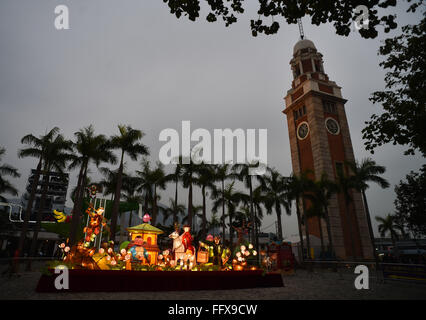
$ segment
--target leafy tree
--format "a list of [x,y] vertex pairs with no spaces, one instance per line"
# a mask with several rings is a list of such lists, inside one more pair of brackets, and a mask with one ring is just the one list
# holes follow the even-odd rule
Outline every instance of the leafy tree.
[[[19,194],[18,193],[17,189],[4,177],[9,176],[15,178],[20,177],[20,175],[17,169],[10,165],[3,163],[4,164],[0,164],[0,201],[3,202],[7,202],[5,198],[1,195],[5,194],[9,194],[13,196],[17,196]],[[0,148],[0,161],[2,157],[5,154],[6,150],[5,148]]]
[[403,34],[394,38],[386,39],[384,45],[379,48],[379,55],[386,56],[386,60],[379,64],[387,71],[385,79],[387,90],[374,92],[370,100],[374,103],[382,104],[384,111],[381,115],[373,114],[370,120],[366,122],[366,126],[362,131],[366,149],[374,153],[376,147],[389,143],[407,146],[406,154],[413,154],[416,150],[426,157],[426,34],[426,12],[424,12],[422,21],[417,25],[407,25],[402,28]]
[[[251,20],[251,30],[254,37],[259,33],[272,34],[276,33],[279,29],[280,25],[277,20],[280,18],[284,19],[288,24],[296,23],[298,18],[309,16],[312,24],[318,25],[326,23],[333,23],[337,34],[347,36],[351,30],[351,25],[357,16],[355,9],[358,5],[366,5],[369,10],[369,22],[368,29],[360,29],[360,34],[365,38],[374,38],[378,35],[377,28],[380,25],[384,25],[384,31],[388,32],[397,26],[394,20],[395,15],[385,15],[381,16],[378,12],[381,8],[388,8],[396,5],[396,0],[351,1],[337,0],[339,1],[323,0],[319,1],[315,0],[295,1],[273,0],[275,1],[262,0],[258,0],[257,10],[258,16],[257,20]],[[209,22],[214,22],[221,18],[227,27],[237,21],[237,16],[244,13],[244,4],[252,3],[255,1],[233,0],[205,0],[204,3],[208,12],[205,19]],[[196,21],[200,16],[201,7],[200,0],[162,0],[168,5],[171,14],[179,18],[183,15],[188,17],[189,20]],[[408,11],[415,11],[417,7],[421,4],[421,0],[414,0]]]
[[134,129],[130,126],[118,125],[119,133],[120,134],[112,136],[110,141],[112,149],[117,149],[121,152],[120,159],[120,164],[118,170],[117,181],[111,218],[111,240],[114,242],[117,223],[121,193],[122,183],[122,177],[124,165],[124,157],[126,153],[132,160],[136,161],[139,156],[149,155],[149,149],[143,144],[139,142],[143,137],[144,135],[142,131]]
[[418,238],[422,235],[426,235],[426,165],[423,165],[419,173],[413,172],[413,171],[406,175],[406,181],[402,181],[395,187],[396,199],[394,203],[396,210],[396,218],[401,221],[403,226],[411,232],[415,238]]

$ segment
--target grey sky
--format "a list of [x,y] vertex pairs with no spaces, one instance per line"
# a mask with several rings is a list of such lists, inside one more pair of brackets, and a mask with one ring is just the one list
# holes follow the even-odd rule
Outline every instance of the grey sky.
[[[93,123],[97,132],[108,135],[117,134],[117,123],[129,124],[146,132],[144,143],[151,147],[151,160],[158,161],[158,150],[163,144],[157,140],[161,130],[168,127],[180,130],[181,120],[190,120],[192,129],[205,128],[211,131],[215,128],[268,128],[268,162],[286,176],[291,173],[290,150],[285,116],[281,112],[284,108],[283,98],[290,87],[292,77],[289,66],[293,47],[299,38],[297,25],[288,25],[281,21],[281,29],[278,35],[251,37],[249,19],[257,17],[253,3],[237,24],[227,28],[220,22],[208,24],[203,18],[194,23],[185,18],[177,19],[169,13],[168,7],[160,0],[116,0],[66,1],[1,0],[0,8],[0,144],[8,149],[4,161],[19,168],[22,177],[13,181],[20,190],[24,188],[29,172],[36,164],[34,159],[18,159],[16,155],[21,137],[29,132],[38,135],[58,125],[66,137],[71,138],[76,130]],[[379,112],[380,106],[372,106],[368,99],[372,91],[384,88],[384,72],[379,67],[377,52],[381,40],[397,33],[384,34],[381,27],[378,39],[367,40],[354,33],[347,37],[337,36],[332,25],[311,26],[305,17],[304,22],[305,33],[323,55],[325,72],[342,87],[342,95],[347,99],[346,110],[357,160],[370,155],[364,148],[361,136],[363,124],[373,112]],[[417,170],[425,160],[419,156],[402,156],[402,147],[386,146],[375,151],[374,160],[387,167],[386,177],[393,186],[384,191],[373,185],[367,192],[372,215],[383,215],[393,210],[394,186],[411,170]],[[69,6],[71,30],[57,31],[54,27],[54,7],[63,3]],[[405,14],[406,3],[388,11],[397,13],[399,26],[417,22],[421,13]],[[288,236],[297,232],[295,215],[284,218],[284,234]],[[161,202],[166,203],[173,194],[171,185],[169,190],[163,193]],[[180,202],[186,203],[187,190],[180,190]],[[268,215],[263,225],[268,227],[276,218]],[[128,161],[128,171],[133,172],[139,165]],[[71,186],[75,186],[77,171],[71,173]],[[95,181],[100,176],[94,167],[91,175]],[[194,203],[201,204],[198,190]]]

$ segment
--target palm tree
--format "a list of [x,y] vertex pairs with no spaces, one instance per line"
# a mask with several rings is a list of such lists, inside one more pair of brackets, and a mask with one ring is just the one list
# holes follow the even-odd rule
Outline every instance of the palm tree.
[[[222,197],[224,197],[225,182],[226,180],[235,176],[235,174],[229,172],[230,165],[228,164],[224,164],[222,165],[216,165],[214,166],[215,170],[214,175],[214,181],[218,181],[221,185]],[[225,219],[225,202],[223,198],[222,200],[222,214],[221,216],[222,228],[223,238],[225,235],[226,224]]]
[[330,181],[324,172],[321,176],[320,180],[313,182],[311,191],[305,196],[310,200],[312,205],[310,209],[310,213],[317,217],[319,226],[321,241],[321,249],[324,253],[324,245],[321,220],[324,219],[326,223],[327,233],[331,255],[333,258],[335,255],[334,248],[332,238],[330,221],[328,208],[330,203],[330,201],[334,194],[338,192],[338,186],[334,182]]
[[[251,163],[239,164],[235,164],[232,169],[235,173],[236,177],[245,184],[245,187],[249,189],[250,203],[250,219],[254,225],[255,221],[253,203],[253,177],[255,177],[259,183],[263,183],[262,176],[258,175],[252,176],[251,171],[259,166],[259,162],[253,162]],[[252,233],[250,238],[255,239],[255,229],[257,228],[252,228],[251,231]]]
[[221,226],[221,222],[220,221],[216,215],[216,213],[213,213],[209,221],[208,222],[208,230],[209,230],[213,229],[213,233],[215,234],[216,228]]
[[117,160],[115,156],[111,151],[111,147],[106,137],[102,134],[96,135],[93,126],[91,125],[73,133],[77,140],[74,143],[74,148],[76,155],[74,159],[69,166],[69,169],[80,168],[78,178],[76,196],[74,199],[74,204],[72,214],[72,218],[69,241],[72,246],[76,241],[77,229],[79,227],[82,215],[82,204],[86,185],[85,184],[88,171],[88,166],[92,161],[98,168],[101,162],[115,164]]
[[193,208],[193,221],[195,222],[194,225],[194,231],[197,235],[197,239],[198,238],[202,235],[202,229],[199,229],[198,226],[198,219],[203,220],[203,205],[194,205]]
[[367,159],[363,159],[361,163],[355,162],[347,162],[347,164],[351,170],[353,175],[351,177],[354,181],[354,186],[357,191],[361,192],[362,196],[367,219],[370,236],[370,238],[376,261],[378,261],[377,253],[376,253],[374,241],[374,234],[372,226],[371,219],[366,195],[366,191],[369,187],[369,182],[373,182],[377,184],[384,189],[390,186],[389,182],[385,179],[379,176],[385,173],[386,169],[384,166],[377,165],[375,161],[369,158],[365,158]]
[[302,260],[304,257],[304,245],[302,227],[302,221],[305,226],[306,240],[308,257],[310,257],[310,246],[309,231],[306,214],[301,215],[300,207],[302,206],[305,212],[305,201],[306,191],[310,189],[312,184],[312,180],[308,178],[308,174],[312,171],[305,171],[298,175],[292,174],[289,179],[288,183],[289,195],[290,199],[295,200],[296,204],[296,212],[298,223],[298,227],[301,246],[302,256]]
[[202,216],[201,235],[203,238],[206,234],[207,230],[207,224],[206,201],[206,189],[210,189],[211,191],[215,190],[214,180],[215,178],[215,170],[209,165],[200,164],[197,169],[197,177],[195,183],[196,184],[201,187],[202,197],[203,201],[202,206]]
[[[242,199],[241,192],[236,192],[234,186],[235,182],[232,182],[225,187],[224,192],[220,189],[214,190],[213,195],[214,200],[212,211],[217,213],[218,208],[224,204],[227,209],[227,215],[229,219],[230,243],[231,247],[233,244],[233,227],[232,229],[233,222],[233,218],[235,214],[237,208]],[[222,236],[225,237],[225,234]]]
[[[2,195],[3,194],[9,194],[13,196],[17,196],[18,195],[18,191],[17,190],[9,181],[5,179],[5,176],[10,176],[14,178],[20,177],[20,175],[17,169],[7,164],[0,164],[0,201],[4,202],[8,202],[6,200]],[[5,153],[6,149],[0,147],[0,160]]]
[[154,169],[152,173],[153,183],[153,208],[152,223],[155,224],[158,214],[158,206],[157,201],[160,198],[157,192],[158,189],[165,190],[166,186],[166,176],[164,170],[164,166],[161,162],[157,162],[157,166]]
[[169,206],[164,212],[163,220],[163,224],[165,224],[165,223],[170,216],[173,216],[173,226],[175,222],[179,222],[178,216],[180,215],[184,218],[186,211],[186,207],[182,204],[176,204],[175,199],[174,201],[171,197],[169,200],[170,205]]
[[399,258],[399,251],[396,245],[396,240],[398,240],[399,236],[396,230],[398,230],[398,226],[396,224],[396,219],[394,215],[388,214],[385,218],[378,216],[375,217],[376,221],[380,223],[378,226],[378,230],[381,236],[381,237],[385,237],[387,233],[389,233],[391,237],[392,242],[396,257]]
[[[192,162],[192,159],[189,159],[189,163],[187,164],[181,163],[181,169],[182,167],[181,175],[181,179],[183,183],[183,187],[188,189],[188,214],[187,219],[186,219],[189,226],[193,229],[193,186],[196,179],[196,176],[198,165]],[[182,156],[181,159],[183,159]]]
[[103,191],[102,192],[104,196],[112,195],[111,196],[111,201],[113,201],[113,199],[115,192],[117,181],[118,170],[111,170],[110,168],[104,167],[100,167],[99,170],[103,176],[103,179],[98,182],[100,186],[101,186]]
[[118,125],[119,135],[111,136],[111,145],[113,149],[118,149],[121,153],[120,160],[120,164],[118,170],[117,182],[111,216],[111,240],[115,241],[115,235],[117,223],[122,184],[122,178],[124,163],[124,155],[127,154],[132,160],[136,161],[140,155],[149,155],[148,147],[138,141],[143,138],[144,135],[142,131],[134,129],[130,126]]
[[142,171],[136,171],[138,176],[139,182],[139,186],[138,191],[144,191],[145,195],[145,205],[147,210],[150,203],[152,207],[152,224],[156,223],[158,212],[158,207],[157,202],[158,198],[157,191],[158,188],[164,190],[166,186],[166,176],[164,172],[164,167],[161,162],[157,162],[157,168],[151,169],[149,161],[147,159],[143,159],[141,163],[142,165]]
[[268,168],[269,175],[267,175],[263,178],[264,182],[262,186],[264,190],[266,198],[266,203],[265,203],[267,211],[270,214],[274,208],[277,216],[278,230],[278,236],[279,240],[283,240],[282,224],[281,217],[282,212],[281,208],[283,207],[287,215],[291,215],[291,200],[288,185],[288,178],[281,176],[279,172],[274,169]]
[[[136,204],[141,203],[142,197],[136,194],[138,186],[139,186],[139,181],[138,177],[129,175],[128,175],[122,180],[124,181],[122,191],[123,189],[124,193],[123,196],[127,203],[132,203]],[[132,226],[132,222],[133,210],[131,210],[129,216],[128,226],[130,227]]]
[[[181,174],[182,168],[180,164],[182,162],[180,161],[181,157],[180,156],[178,162],[176,165],[174,172],[165,176],[165,181],[168,182],[172,182],[172,180],[175,184],[175,194],[174,203],[173,207],[177,209],[178,209],[179,205],[178,204],[178,186],[179,182],[181,179]],[[177,223],[178,221],[178,216],[179,212],[175,212],[174,214],[173,212],[173,223]]]
[[[263,217],[263,207],[268,199],[264,194],[262,186],[257,186],[253,191],[253,196],[252,194],[254,212],[255,222],[252,227],[255,228],[255,239],[250,239],[250,241],[254,243],[259,250],[259,232],[261,224]],[[243,211],[248,210],[248,215],[250,212],[250,196],[247,194],[241,194],[241,198],[244,205]],[[250,221],[250,215],[247,216],[247,221]]]
[[[59,127],[53,127],[47,134],[43,136],[37,137],[31,134],[26,135],[21,139],[21,143],[29,145],[29,148],[20,149],[18,152],[18,157],[21,158],[30,157],[34,157],[38,159],[38,163],[35,172],[31,185],[31,189],[25,212],[24,218],[17,250],[15,255],[20,258],[23,254],[23,251],[31,213],[35,197],[37,187],[39,183],[40,176],[43,160],[45,150],[45,146],[59,131]],[[18,272],[19,264],[15,264],[15,272]]]
[[[66,179],[63,175],[63,170],[66,166],[67,162],[71,161],[74,157],[72,153],[72,142],[64,139],[64,137],[59,133],[53,140],[47,141],[44,146],[43,165],[43,178],[40,203],[37,212],[36,221],[36,225],[33,231],[33,236],[30,251],[30,256],[35,256],[37,248],[38,234],[41,227],[42,213],[44,209],[48,191],[49,181],[49,173],[53,170],[61,174],[63,179]],[[31,270],[31,264],[29,259],[27,266],[27,270]]]

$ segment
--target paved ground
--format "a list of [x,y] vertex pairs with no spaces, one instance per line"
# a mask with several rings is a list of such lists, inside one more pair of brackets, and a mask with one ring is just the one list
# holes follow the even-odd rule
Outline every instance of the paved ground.
[[426,299],[426,285],[392,282],[381,283],[371,277],[369,290],[356,290],[354,286],[355,274],[349,273],[342,274],[318,270],[312,273],[300,269],[294,275],[283,275],[285,287],[279,288],[246,289],[236,290],[201,291],[177,292],[101,293],[60,293],[56,294],[46,293],[36,293],[35,288],[40,276],[40,272],[23,273],[18,276],[9,277],[5,276],[0,276],[0,299],[98,299],[138,299],[149,300],[166,299],[170,300],[189,299],[206,299],[211,300],[227,299],[231,300],[238,299],[256,300],[261,299],[273,300],[294,299],[418,299]]

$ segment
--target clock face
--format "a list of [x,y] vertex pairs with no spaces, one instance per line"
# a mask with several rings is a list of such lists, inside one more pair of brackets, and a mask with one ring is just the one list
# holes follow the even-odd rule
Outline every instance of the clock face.
[[338,135],[340,132],[340,128],[338,123],[335,119],[331,118],[327,118],[325,121],[325,125],[328,132],[334,135]]
[[297,128],[297,135],[300,140],[302,140],[306,138],[309,132],[309,127],[307,122],[303,122],[299,124]]

